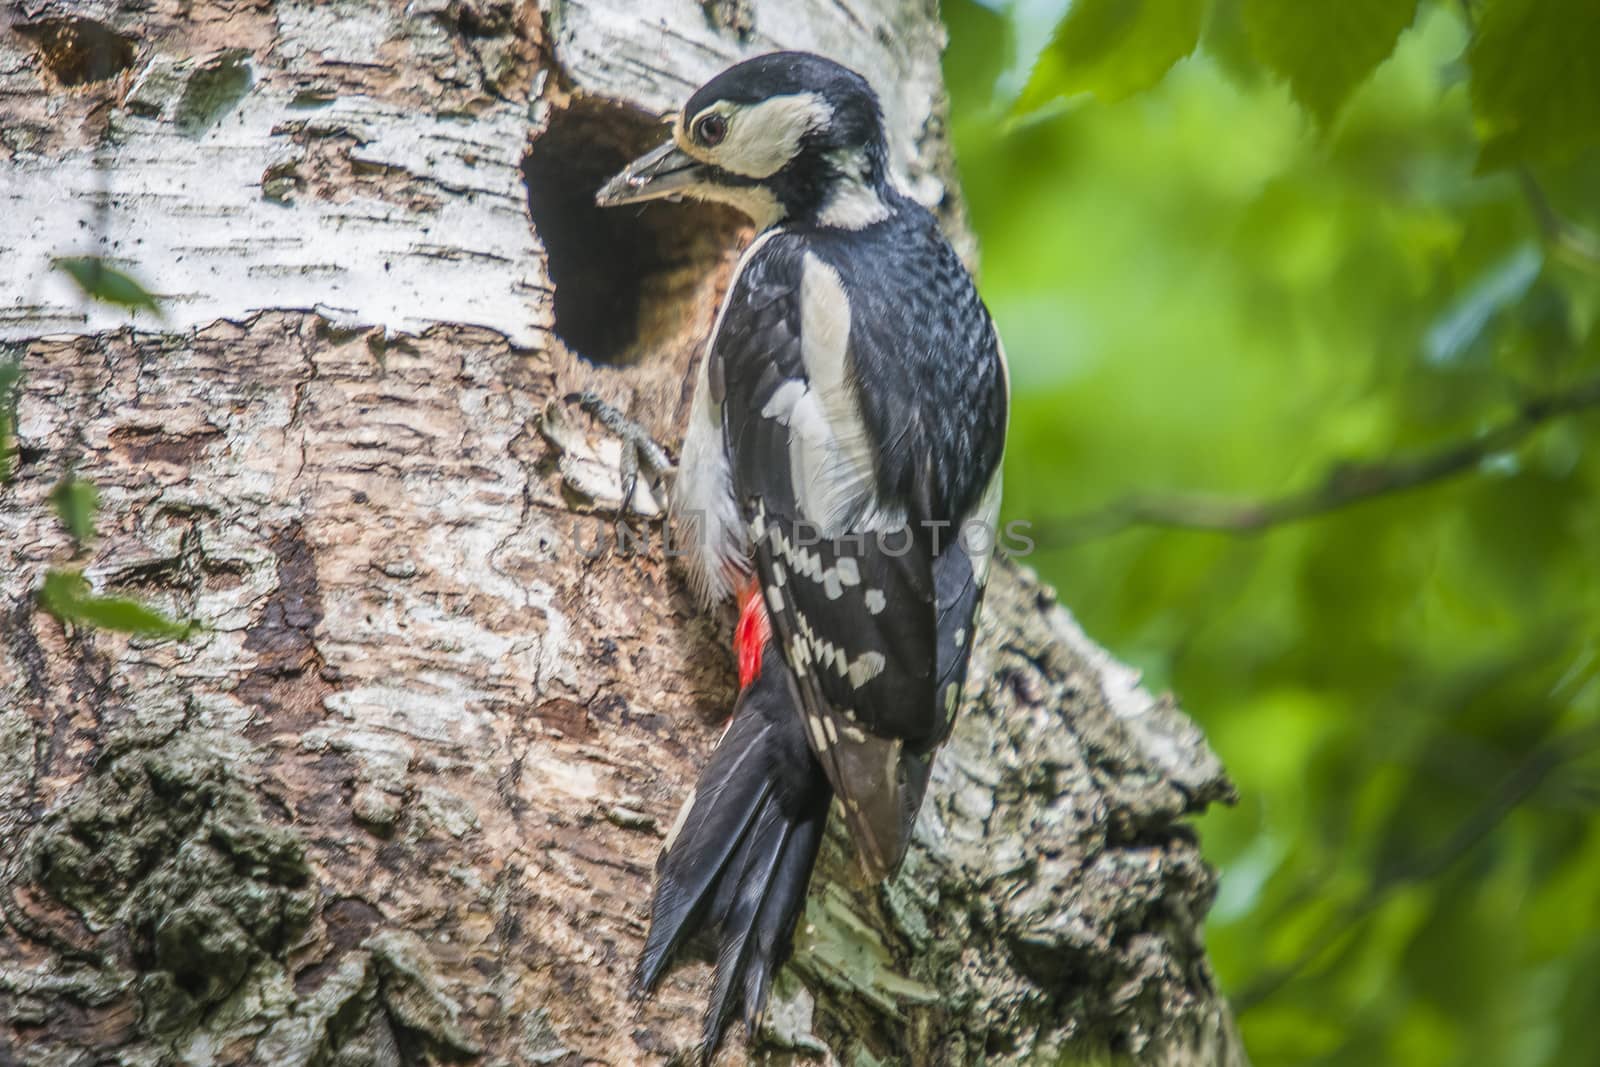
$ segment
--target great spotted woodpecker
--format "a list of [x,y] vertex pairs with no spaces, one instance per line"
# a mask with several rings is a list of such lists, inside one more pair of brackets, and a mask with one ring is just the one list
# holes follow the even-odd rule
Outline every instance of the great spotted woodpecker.
[[700,937],[715,949],[715,978],[701,1054],[709,1062],[736,1004],[753,1034],[775,970],[786,959],[834,794],[838,796],[861,868],[873,880],[892,875],[905,854],[936,749],[948,736],[960,699],[995,536],[1008,401],[1005,359],[993,325],[969,275],[930,214],[892,185],[880,101],[863,77],[818,55],[778,52],[735,65],[694,93],[675,120],[671,140],[628,166],[596,194],[602,207],[685,195],[732,204],[752,217],[760,233],[743,254],[701,363],[671,504],[696,587],[709,604],[738,595],[741,691],[729,726],[684,808],[658,862],[651,926],[635,980],[648,993],[682,946]]

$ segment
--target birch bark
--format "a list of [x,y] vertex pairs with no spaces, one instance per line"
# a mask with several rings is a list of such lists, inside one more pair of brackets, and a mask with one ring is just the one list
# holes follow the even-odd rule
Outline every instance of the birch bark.
[[[824,51],[863,71],[885,95],[900,180],[965,238],[942,121],[937,10],[929,0],[546,0],[283,0],[46,2],[12,5],[0,37],[0,362],[19,359],[16,472],[0,500],[0,1064],[663,1063],[693,1042],[705,991],[705,968],[685,967],[643,1006],[623,995],[644,932],[653,855],[732,701],[727,619],[699,614],[658,544],[631,552],[539,430],[547,401],[594,387],[675,441],[687,376],[744,231],[731,215],[688,205],[601,217],[588,204],[597,181],[660,135],[654,116],[734,58],[783,46]],[[972,695],[936,779],[906,870],[883,891],[849,890],[837,841],[825,856],[798,945],[754,1054],[735,1041],[723,1062],[1054,1063],[1106,1052],[1148,1063],[1239,1063],[1244,1057],[1204,956],[1200,927],[1215,884],[1183,819],[1232,789],[1195,726],[1087,639],[1037,578],[1011,563],[994,580]],[[76,566],[98,591],[133,595],[205,628],[184,642],[65,625],[39,607],[45,573]],[[100,254],[160,296],[163,317],[86,302],[50,260]],[[99,537],[78,550],[52,514],[50,489],[70,471],[100,488]]]

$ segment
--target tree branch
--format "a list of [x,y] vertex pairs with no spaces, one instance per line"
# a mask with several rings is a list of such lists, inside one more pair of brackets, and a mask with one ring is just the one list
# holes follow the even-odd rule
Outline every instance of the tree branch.
[[1249,535],[1276,526],[1315,517],[1375,498],[1438,483],[1476,467],[1494,454],[1516,447],[1535,430],[1551,420],[1600,406],[1600,377],[1566,390],[1524,400],[1514,416],[1471,439],[1414,457],[1335,465],[1320,483],[1308,489],[1269,499],[1248,499],[1205,494],[1155,495],[1138,493],[1101,509],[1038,522],[1031,535],[1039,545],[1053,547],[1107,537],[1137,525]]

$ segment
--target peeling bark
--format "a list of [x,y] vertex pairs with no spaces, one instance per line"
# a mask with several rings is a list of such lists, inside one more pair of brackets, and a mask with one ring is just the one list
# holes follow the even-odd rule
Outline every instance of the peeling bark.
[[[0,50],[0,357],[21,357],[17,473],[0,498],[0,1064],[659,1063],[693,1043],[705,992],[705,967],[684,967],[642,1006],[623,994],[644,930],[653,857],[733,698],[728,619],[701,614],[650,529],[644,546],[571,489],[538,426],[547,401],[597,387],[672,441],[685,404],[685,373],[708,329],[742,224],[710,207],[668,206],[602,219],[584,205],[598,178],[659,135],[652,116],[733,58],[782,46],[822,49],[858,67],[885,92],[901,181],[963,235],[940,111],[936,7],[925,0],[445,2],[107,2],[11,7]],[[1151,1063],[1238,1063],[1244,1059],[1204,956],[1200,927],[1215,886],[1183,818],[1231,790],[1195,726],[1092,644],[1025,568],[1001,566],[990,594],[973,686],[901,875],[884,889],[851,888],[840,841],[832,839],[756,1057],[779,1063],[1053,1063],[1103,1051]],[[96,590],[134,595],[206,628],[183,642],[64,626],[37,604],[44,573],[81,565]],[[163,296],[164,320],[82,302],[48,258],[101,252]],[[70,470],[100,487],[99,538],[79,551],[51,513],[50,488]]]

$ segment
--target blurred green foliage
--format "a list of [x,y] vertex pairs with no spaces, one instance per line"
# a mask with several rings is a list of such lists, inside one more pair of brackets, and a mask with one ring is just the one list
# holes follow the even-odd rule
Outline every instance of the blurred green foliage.
[[50,613],[65,622],[96,628],[123,632],[150,637],[186,639],[200,627],[193,621],[177,622],[145,604],[130,598],[94,594],[80,570],[52,569],[46,573],[39,592],[39,603]]
[[60,521],[75,541],[81,545],[92,539],[95,533],[95,517],[99,504],[98,490],[93,483],[69,475],[56,484],[49,496]]
[[85,296],[100,302],[123,307],[135,312],[148,311],[160,318],[161,310],[155,297],[139,282],[131,276],[108,265],[104,259],[96,256],[58,257],[53,265],[73,279]]
[[13,474],[14,430],[17,386],[21,379],[20,360],[0,357],[0,485],[10,482]]
[[1243,799],[1201,820],[1207,852],[1223,874],[1207,940],[1256,1064],[1569,1065],[1600,1063],[1600,682],[1600,8],[1596,0],[1172,0],[945,0],[953,129],[973,223],[983,244],[982,287],[1007,342],[1015,394],[1006,481],[1008,518],[1034,519],[1046,549],[1031,558],[1098,638],[1181,698],[1230,767]]
[[[94,593],[82,569],[50,568],[37,590],[38,604],[61,621],[78,626],[122,632],[151,638],[186,639],[203,628],[196,620],[176,621],[150,606],[132,598]],[[99,257],[65,257],[54,260],[54,266],[72,276],[90,299],[162,315],[160,304],[136,280],[107,266]],[[76,553],[81,555],[96,537],[96,517],[101,503],[97,486],[70,473],[57,482],[48,496],[58,520],[73,540]],[[0,362],[0,485],[13,476],[15,407],[21,375],[20,361]]]
[[[52,568],[46,572],[38,592],[39,603],[44,609],[64,622],[80,626],[117,631],[148,637],[186,639],[202,627],[195,620],[175,621],[154,608],[132,598],[94,594],[81,569]],[[52,488],[50,500],[64,529],[70,534],[80,553],[95,536],[100,494],[93,483],[68,475]]]

